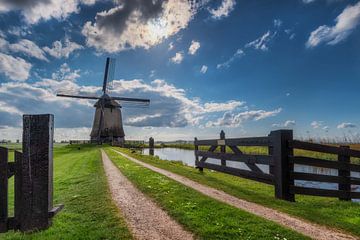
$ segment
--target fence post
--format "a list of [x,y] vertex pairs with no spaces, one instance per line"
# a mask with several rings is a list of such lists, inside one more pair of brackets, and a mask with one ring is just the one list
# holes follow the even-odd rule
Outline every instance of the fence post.
[[[226,149],[225,138],[225,132],[222,130],[221,129],[220,136],[220,140],[225,140],[223,141],[224,145],[221,145],[220,148],[221,153],[226,153]],[[221,164],[222,166],[226,166],[226,161],[225,159],[221,159]]]
[[275,197],[279,199],[290,201],[295,201],[294,193],[290,193],[290,186],[294,185],[294,181],[290,179],[290,171],[293,171],[294,168],[293,163],[290,163],[288,156],[293,154],[293,149],[289,147],[289,141],[293,140],[293,134],[292,130],[279,130],[270,132],[271,144],[273,147],[273,154],[274,166],[273,170],[275,187]]
[[[351,191],[351,187],[350,178],[351,174],[350,170],[338,170],[338,176],[346,179],[346,183],[338,184],[338,189],[346,192],[346,196],[344,197],[339,197],[339,200],[347,201],[351,201],[350,193]],[[345,163],[346,165],[350,164],[350,156],[343,154],[339,154],[338,157],[338,161],[341,163]],[[340,146],[341,150],[347,151],[345,150],[350,148],[349,147],[349,146]]]
[[23,156],[21,161],[17,161],[17,175],[21,174],[21,177],[17,177],[15,181],[16,188],[16,193],[22,193],[17,197],[15,209],[16,222],[20,231],[29,231],[45,229],[51,225],[51,219],[48,214],[53,210],[53,129],[54,122],[53,115],[48,114],[44,115],[23,115]]
[[0,148],[0,233],[7,232],[8,212],[8,161],[8,149],[1,147]]
[[149,140],[149,155],[153,156],[154,154],[154,138],[150,137]]
[[194,140],[195,156],[195,167],[199,169],[200,172],[203,172],[203,168],[199,167],[198,166],[199,160],[199,156],[197,154],[198,149],[199,151],[198,146],[197,142],[198,140],[195,136]]
[[[270,164],[269,167],[269,174],[274,175],[274,164]],[[273,154],[273,146],[268,146],[268,155],[272,156]]]

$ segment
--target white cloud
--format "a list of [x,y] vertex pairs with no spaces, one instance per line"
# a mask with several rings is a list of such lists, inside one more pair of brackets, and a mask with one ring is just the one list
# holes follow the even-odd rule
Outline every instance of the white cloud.
[[2,112],[9,113],[9,114],[22,116],[23,114],[24,113],[15,107],[8,105],[6,102],[0,101],[0,112]]
[[206,65],[202,65],[202,66],[200,70],[201,73],[204,74],[207,72],[208,68]]
[[232,100],[225,103],[212,103],[214,102],[204,104],[204,111],[207,112],[213,112],[230,111],[234,110],[238,107],[246,105],[245,104],[245,102],[236,101]]
[[28,79],[30,75],[30,72],[32,65],[23,59],[19,57],[15,57],[2,53],[0,53],[0,72],[6,75],[9,79],[14,80],[24,81]]
[[27,39],[22,39],[16,43],[14,43],[10,44],[6,39],[0,38],[0,49],[4,52],[8,52],[10,51],[14,53],[20,53],[30,57],[33,57],[41,60],[48,61],[43,50],[37,46],[37,44]]
[[234,127],[238,127],[243,123],[246,121],[250,121],[251,120],[256,121],[264,119],[270,117],[275,116],[281,112],[281,108],[272,111],[258,110],[241,112],[236,114],[229,111],[224,113],[224,115],[220,118],[219,118],[215,121],[209,121],[206,123],[206,127],[214,127],[221,126]]
[[23,39],[18,42],[19,43],[11,44],[9,45],[9,49],[13,52],[19,52],[31,57],[33,57],[41,60],[48,61],[48,60],[45,56],[45,55],[44,51],[40,48],[33,42],[27,39]]
[[323,123],[322,121],[312,121],[314,122],[310,122],[312,123],[310,124],[312,128],[317,129],[321,127],[322,127]]
[[180,64],[183,60],[184,56],[183,52],[178,52],[169,60],[172,62],[176,64]]
[[296,121],[294,120],[288,120],[283,123],[280,123],[272,124],[272,127],[277,127],[275,128],[284,127],[292,127],[296,125]]
[[81,4],[90,5],[94,4],[96,0],[65,0],[61,1],[57,0],[39,0],[35,1],[31,0],[24,0],[18,1],[8,0],[4,0],[0,2],[0,12],[20,11],[25,20],[29,24],[35,24],[42,20],[49,20],[53,18],[58,20],[62,20],[67,18],[70,14],[79,12],[79,7]]
[[237,49],[237,50],[233,55],[232,57],[231,57],[226,61],[222,63],[218,64],[217,65],[217,69],[223,68],[227,68],[231,66],[230,65],[235,59],[243,57],[245,54],[243,50],[241,49]]
[[278,19],[274,19],[273,21],[274,27],[278,27],[277,28],[281,27],[282,23],[283,23],[282,20]]
[[276,32],[274,33],[269,32],[271,31],[267,31],[265,34],[258,38],[253,41],[246,44],[245,47],[251,47],[257,50],[267,51],[269,49],[268,46],[269,42],[273,39],[276,34]]
[[306,44],[307,47],[313,47],[317,46],[322,43],[325,43],[329,45],[334,45],[346,39],[360,23],[360,1],[356,4],[351,6],[347,6],[342,12],[335,20],[336,24],[333,26],[324,25],[320,26],[310,34],[310,36]]
[[220,19],[229,16],[230,13],[234,8],[236,4],[236,1],[234,0],[223,0],[221,4],[218,8],[214,9],[208,9],[210,13],[214,19]]
[[72,42],[67,38],[66,37],[64,43],[60,42],[62,41],[57,41],[53,42],[52,48],[46,47],[43,48],[43,50],[52,56],[56,58],[68,58],[72,52],[77,51],[75,50],[83,49],[83,46],[74,42]]
[[15,26],[17,27],[13,27],[8,30],[8,33],[12,35],[14,35],[18,37],[23,37],[28,35],[32,33],[31,32],[26,26]]
[[191,44],[188,50],[188,53],[192,55],[196,54],[196,53],[200,47],[200,42],[192,40]]
[[65,80],[72,81],[76,81],[76,79],[80,77],[80,69],[79,69],[72,71],[71,70],[67,63],[63,63],[65,64],[62,64],[59,70],[53,73],[52,74],[52,79],[57,80],[61,80],[59,81]]
[[129,49],[140,48],[148,49],[160,43],[165,39],[176,34],[182,29],[186,28],[197,12],[197,8],[193,1],[181,0],[175,0],[165,1],[161,0],[150,3],[146,0],[132,1],[134,0],[124,0],[117,6],[109,10],[97,13],[96,17],[94,22],[87,22],[83,28],[82,33],[86,38],[87,46],[94,47],[99,51],[112,52],[117,52]]
[[170,42],[168,47],[168,51],[171,51],[174,47],[174,46],[173,42]]
[[316,1],[314,0],[301,0],[304,2],[302,3],[308,4]]
[[354,128],[356,128],[356,125],[352,123],[346,122],[340,124],[336,127],[339,129]]

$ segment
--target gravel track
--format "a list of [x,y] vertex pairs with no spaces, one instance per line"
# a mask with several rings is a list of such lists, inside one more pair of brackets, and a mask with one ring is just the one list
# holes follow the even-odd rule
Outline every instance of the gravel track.
[[193,235],[182,228],[182,226],[172,219],[170,217],[167,213],[158,206],[150,199],[142,193],[124,176],[108,157],[105,152],[101,149],[103,164],[108,181],[109,187],[114,201],[123,214],[128,225],[135,239],[144,240],[168,240],[184,240],[193,239]]

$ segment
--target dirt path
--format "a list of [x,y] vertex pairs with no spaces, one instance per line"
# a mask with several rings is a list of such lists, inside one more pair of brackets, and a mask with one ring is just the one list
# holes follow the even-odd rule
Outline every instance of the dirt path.
[[121,210],[135,238],[142,240],[148,239],[149,240],[163,240],[161,239],[182,240],[193,239],[192,234],[186,231],[176,222],[167,215],[167,213],[160,208],[153,202],[136,188],[118,169],[107,156],[102,149],[102,158],[103,164],[108,181],[112,197],[116,204]]
[[112,149],[114,151],[132,161],[155,172],[159,173],[168,177],[203,194],[222,202],[226,203],[237,208],[241,209],[261,217],[275,222],[281,225],[315,239],[324,240],[338,240],[359,239],[357,237],[340,232],[340,231],[299,219],[273,209],[268,208],[261,205],[246,201],[235,197],[224,192],[198,183],[187,178],[153,166],[138,160],[116,150]]

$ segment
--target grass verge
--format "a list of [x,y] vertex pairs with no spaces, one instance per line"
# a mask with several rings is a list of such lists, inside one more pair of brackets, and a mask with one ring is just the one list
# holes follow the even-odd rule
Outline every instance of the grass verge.
[[186,177],[200,183],[223,191],[236,197],[260,204],[310,221],[316,223],[343,230],[351,233],[360,237],[360,205],[357,203],[341,201],[335,198],[327,198],[297,195],[295,203],[279,200],[274,198],[274,187],[268,185],[222,173],[204,169],[204,173],[200,173],[197,169],[183,165],[182,163],[162,160],[156,157],[138,154],[125,149],[116,148],[119,150],[137,159],[158,167]]
[[108,155],[126,177],[137,186],[137,188],[153,199],[175,219],[187,229],[192,232],[200,239],[297,239],[307,239],[305,236],[280,226],[274,223],[225,204],[201,194],[194,190],[130,161],[107,148],[106,151]]
[[0,234],[0,239],[34,239],[38,240],[59,239],[72,239],[76,240],[85,239],[133,239],[126,225],[112,201],[107,186],[106,177],[103,170],[99,148],[92,146],[86,146],[82,145],[80,150],[75,146],[58,147],[54,149],[54,203],[65,203],[65,207],[53,220],[53,226],[47,230],[30,234],[25,234],[11,231],[4,234]]

